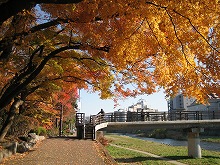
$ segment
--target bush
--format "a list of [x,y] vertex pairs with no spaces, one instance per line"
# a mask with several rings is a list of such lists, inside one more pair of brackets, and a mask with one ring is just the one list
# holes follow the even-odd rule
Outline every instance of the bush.
[[17,137],[22,136],[27,136],[31,129],[35,129],[37,128],[39,123],[38,122],[38,121],[32,118],[22,115],[17,115],[15,118],[13,123],[9,131],[8,132],[7,136],[13,136]]
[[47,131],[47,135],[50,136],[57,136],[59,133],[59,129],[57,128],[52,128],[48,130]]
[[103,146],[107,146],[109,142],[108,139],[103,136],[104,137],[99,137],[98,140]]
[[162,138],[166,138],[166,129],[157,129],[153,130],[152,134],[149,136],[155,138],[160,138],[158,139]]
[[34,130],[32,128],[32,131],[31,129],[29,133],[36,133],[36,135],[44,136],[47,135],[47,132],[46,128],[42,127],[39,127]]

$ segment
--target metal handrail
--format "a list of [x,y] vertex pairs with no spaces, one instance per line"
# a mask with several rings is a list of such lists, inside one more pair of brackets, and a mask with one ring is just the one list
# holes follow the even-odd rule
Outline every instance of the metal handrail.
[[[185,120],[205,120],[220,119],[220,111],[185,111],[165,112],[133,112],[127,111],[129,112],[115,112],[103,114],[91,115],[90,118],[89,123],[93,125],[94,126],[102,123],[109,122],[129,122],[148,121],[166,121]],[[77,113],[76,116],[76,126],[85,125],[85,114],[83,113]]]

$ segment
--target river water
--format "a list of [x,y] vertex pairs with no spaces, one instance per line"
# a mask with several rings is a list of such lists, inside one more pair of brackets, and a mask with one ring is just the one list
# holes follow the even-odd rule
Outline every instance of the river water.
[[[126,134],[126,136],[127,136],[140,139],[144,140],[151,141],[163,144],[174,146],[187,146],[188,144],[188,142],[187,141],[183,141],[171,139],[160,139],[150,138],[144,137],[140,137],[134,134]],[[205,142],[201,141],[200,144],[201,148],[204,149],[209,150],[216,151],[220,152],[220,143]]]

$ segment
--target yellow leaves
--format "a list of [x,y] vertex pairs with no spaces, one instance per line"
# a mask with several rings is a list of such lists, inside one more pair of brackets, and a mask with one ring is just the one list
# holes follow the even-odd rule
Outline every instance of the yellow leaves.
[[58,62],[59,61],[51,60],[47,63],[51,66],[49,67],[53,67],[51,68],[55,71],[53,72],[59,73],[63,73],[64,71],[62,67]]
[[58,90],[56,91],[61,90],[61,87],[54,83],[48,83],[48,88],[50,88],[52,90]]
[[[46,75],[49,77],[58,76],[66,76],[71,80],[77,82],[80,87],[87,87],[89,82],[94,86],[93,91],[101,90],[101,98],[107,98],[114,95],[112,86],[115,82],[121,85],[114,87],[118,92],[125,96],[140,94],[141,92],[150,93],[154,92],[156,84],[165,88],[168,94],[172,95],[181,90],[188,95],[192,95],[201,98],[204,96],[204,89],[214,81],[219,81],[219,53],[212,48],[219,49],[219,1],[215,0],[211,1],[203,0],[198,1],[184,0],[176,0],[170,1],[160,0],[156,0],[149,2],[132,0],[110,1],[104,1],[98,0],[92,1],[86,0],[76,5],[42,5],[42,9],[47,12],[48,19],[53,20],[57,18],[64,19],[69,19],[68,23],[63,23],[41,30],[34,34],[30,34],[28,38],[18,44],[24,44],[21,52],[18,45],[13,46],[20,52],[28,53],[28,47],[36,47],[42,43],[45,47],[43,57],[59,47],[69,45],[69,41],[74,42],[81,43],[79,51],[71,50],[60,53],[57,57],[50,61],[41,74],[42,77]],[[128,90],[123,84],[132,83],[137,89],[134,91]],[[111,49],[108,53],[95,48],[107,46]],[[34,62],[39,62],[42,57],[36,57]],[[60,33],[56,33],[62,28],[64,30]],[[205,76],[212,77],[208,81]],[[214,28],[212,35],[211,28]]]
[[[140,94],[141,92],[150,93],[154,92],[156,84],[165,88],[166,92],[171,95],[178,93],[180,89],[188,96],[194,96],[201,100],[204,96],[204,90],[207,85],[207,79],[204,79],[204,74],[211,76],[215,76],[215,80],[220,80],[217,74],[219,70],[218,63],[213,61],[219,61],[219,54],[212,56],[209,55],[212,50],[207,42],[207,39],[210,33],[210,28],[219,23],[219,1],[207,1],[203,0],[199,1],[183,0],[166,1],[162,0],[155,0],[151,3],[143,1],[126,0],[118,1],[100,1],[98,0],[93,3],[87,3],[90,1],[85,1],[77,5],[75,11],[67,11],[71,19],[77,17],[80,23],[75,23],[67,27],[73,29],[77,36],[78,41],[95,46],[110,46],[110,53],[105,53],[99,52],[93,49],[84,48],[86,53],[83,57],[88,57],[94,60],[89,60],[66,62],[66,65],[73,66],[72,72],[65,68],[72,75],[88,80],[95,86],[93,90],[102,90],[101,97],[106,98],[113,95],[110,89],[115,79],[119,85],[115,85],[116,92],[120,93],[125,96]],[[136,91],[131,91],[124,86],[125,83],[135,83]],[[106,67],[99,65],[101,63],[110,64],[115,68]],[[53,11],[54,16],[60,16],[58,11]],[[214,36],[219,38],[219,32],[215,32]],[[69,57],[71,53],[66,53],[64,57]],[[48,45],[53,42],[49,40]],[[55,68],[60,69],[54,64]],[[76,69],[76,63],[79,68]],[[219,48],[219,44],[215,47]],[[201,72],[203,68],[205,71]]]

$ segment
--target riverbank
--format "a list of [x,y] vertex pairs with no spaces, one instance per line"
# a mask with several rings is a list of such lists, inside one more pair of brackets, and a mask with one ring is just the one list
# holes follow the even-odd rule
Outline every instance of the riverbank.
[[[193,165],[201,165],[205,164],[207,165],[218,164],[220,165],[220,152],[202,150],[202,158],[200,159],[194,159],[190,157],[186,156],[188,155],[187,147],[177,146],[175,147],[157,143],[153,142],[146,141],[138,139],[120,135],[107,135],[105,136],[109,141],[110,143],[116,145],[133,149],[151,153],[159,156],[178,161],[182,163]],[[151,164],[170,164],[169,162],[160,160],[155,158],[149,157],[145,155],[138,153],[119,148],[112,146],[108,146],[106,147],[110,155],[115,159],[118,164]]]
[[[178,140],[167,138],[151,138],[140,136],[139,136],[136,134],[121,134],[123,135],[144,140],[151,141],[158,143],[165,144],[171,146],[188,146],[188,141],[186,140]],[[201,148],[207,150],[216,151],[220,152],[220,143],[219,143],[215,141],[219,140],[212,137],[208,138],[203,139],[205,140],[201,140],[200,144]],[[213,142],[214,141],[216,142]]]
[[[160,139],[166,139],[183,140],[187,140],[188,132],[188,130],[184,129],[177,129],[179,130],[173,129],[154,129],[150,130],[143,130],[145,131],[138,130],[134,132],[135,131],[123,131],[119,133],[124,133],[133,134],[137,135],[141,137],[153,138]],[[218,128],[208,128],[210,129],[206,129],[204,132],[200,133],[200,135],[201,141],[220,143],[220,129]]]
[[220,137],[207,136],[203,136],[202,138],[201,136],[201,141],[209,142],[216,143],[220,143]]

